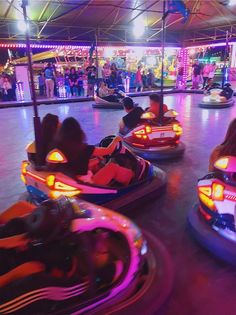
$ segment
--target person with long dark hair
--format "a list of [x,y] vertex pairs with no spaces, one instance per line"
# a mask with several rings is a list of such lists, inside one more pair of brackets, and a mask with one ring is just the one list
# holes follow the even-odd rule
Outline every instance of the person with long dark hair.
[[99,159],[105,156],[108,156],[113,153],[121,139],[120,137],[116,137],[108,147],[97,147],[86,143],[86,137],[78,121],[72,117],[71,117],[64,120],[59,130],[56,143],[56,147],[65,155],[67,162],[62,166],[67,168],[67,171],[72,173],[77,176],[77,178],[83,181],[101,185],[109,185],[112,180],[114,180],[124,185],[128,185],[133,178],[134,174],[132,170],[121,166],[113,162],[109,162],[94,174],[92,172],[96,165],[90,157],[97,157]]
[[[54,140],[59,126],[60,125],[59,118],[57,115],[52,114],[48,113],[44,117],[42,121],[41,128],[41,159],[45,164],[47,155],[53,147]],[[35,141],[28,146],[26,150],[27,150],[28,156],[30,161],[35,162],[35,153],[36,155]]]
[[212,153],[211,153],[209,161],[209,170],[210,172],[214,171],[214,164],[220,157],[227,156],[236,156],[236,119],[234,119],[230,124],[229,126],[224,140],[220,145],[216,146]]

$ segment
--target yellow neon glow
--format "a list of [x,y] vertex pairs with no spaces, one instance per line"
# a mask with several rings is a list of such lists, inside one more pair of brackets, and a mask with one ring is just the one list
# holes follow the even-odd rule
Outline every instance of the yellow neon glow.
[[181,135],[183,131],[182,127],[178,124],[173,124],[172,129],[173,127],[173,131],[177,134],[175,135],[180,136]]
[[146,126],[145,129],[146,129],[146,133],[152,133],[152,129],[151,126]]
[[61,191],[51,190],[49,194],[50,198],[55,199],[59,198],[60,196],[73,197],[80,194],[81,192],[80,190],[70,191]]
[[224,200],[224,186],[220,184],[214,183],[213,184],[213,199],[216,200],[220,201]]
[[215,209],[214,201],[202,193],[199,193],[199,197],[202,202],[209,208],[212,210],[216,210]]
[[26,184],[26,180],[24,175],[22,173],[21,175],[21,179],[24,184]]
[[150,112],[146,112],[142,114],[141,119],[155,119],[156,117],[156,115],[154,113]]
[[228,166],[229,158],[225,157],[224,157],[222,158],[221,158],[215,162],[215,167],[221,169],[226,169]]
[[207,186],[201,186],[203,187],[198,187],[199,192],[204,194],[210,197],[211,197],[212,191],[211,187],[209,186],[205,187]]
[[59,181],[56,181],[55,185],[55,189],[59,190],[72,191],[78,190],[77,188],[63,183]]
[[29,164],[29,162],[27,161],[23,161],[21,167],[21,173],[24,175],[26,175],[27,171],[27,167]]
[[66,157],[64,155],[61,151],[57,150],[52,150],[54,151],[51,151],[48,155],[46,159],[47,159],[47,162],[52,163],[66,163],[67,161]]
[[172,110],[172,114],[175,116],[178,116],[178,112],[177,112],[174,110]]
[[54,187],[55,181],[55,176],[53,175],[49,175],[48,177],[47,175],[46,182],[47,186],[51,188]]
[[143,129],[133,132],[136,134],[134,135],[140,135],[145,134],[145,130]]

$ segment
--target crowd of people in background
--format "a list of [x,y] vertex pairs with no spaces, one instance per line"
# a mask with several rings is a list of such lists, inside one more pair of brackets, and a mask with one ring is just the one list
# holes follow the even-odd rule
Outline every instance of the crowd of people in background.
[[16,80],[14,75],[9,75],[5,73],[2,73],[0,76],[0,99],[3,101],[15,101],[16,99]]
[[[103,66],[95,64],[94,60],[90,59],[86,66],[76,68],[74,67],[62,69],[60,72],[53,63],[48,63],[44,69],[37,74],[39,95],[42,97],[52,98],[57,97],[76,97],[80,96],[85,97],[93,97],[95,92],[99,90],[101,83],[106,83],[101,87],[105,92],[105,86],[110,91],[115,89],[120,90],[124,84],[124,80],[127,76],[123,70],[118,69],[115,63],[111,63],[107,60]],[[192,89],[205,89],[214,83],[214,79],[216,70],[216,66],[215,62],[204,64],[200,64],[197,59],[192,65]],[[140,92],[144,89],[151,89],[156,88],[156,79],[152,69],[146,69],[142,65],[138,65],[135,73],[134,74],[134,83],[135,91]],[[11,101],[16,100],[16,80],[14,76],[3,73],[0,77],[0,99],[4,101]],[[180,88],[183,82],[184,68],[180,62],[177,68],[175,88]]]
[[196,60],[194,64],[192,66],[193,70],[192,75],[192,89],[199,89],[201,83],[202,85],[202,89],[205,89],[206,85],[208,85],[211,81],[212,83],[215,76],[216,66],[215,62],[206,64],[203,66],[200,64],[198,60]]
[[[116,89],[123,84],[124,72],[118,69],[115,63],[106,62],[102,68],[99,64],[98,68],[94,63],[93,60],[89,60],[89,63],[87,67],[77,69],[74,67],[64,69],[63,72],[57,71],[56,67],[52,63],[48,63],[44,70],[38,73],[38,80],[39,96],[45,96],[48,98],[60,97],[61,93],[64,97],[77,96],[85,96],[83,97],[93,96],[96,89],[100,87],[101,82],[104,82],[109,89]],[[139,66],[135,75],[135,83],[136,91],[141,91],[145,88],[154,88],[155,77],[151,69],[147,71],[143,70],[141,66]]]

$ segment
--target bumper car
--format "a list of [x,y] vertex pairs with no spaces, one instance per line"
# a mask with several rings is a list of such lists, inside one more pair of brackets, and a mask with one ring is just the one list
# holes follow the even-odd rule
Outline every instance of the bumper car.
[[35,314],[63,315],[68,314],[136,314],[140,312],[147,315],[152,314],[165,302],[171,292],[173,277],[173,271],[169,254],[160,242],[148,233],[142,233],[137,226],[124,216],[106,209],[86,202],[63,197],[55,201],[49,200],[44,202],[37,208],[26,202],[19,202],[0,214],[0,253],[1,259],[0,290],[1,294],[0,307],[0,314],[24,315]]
[[[34,162],[26,161],[22,161],[22,168],[21,177],[26,186],[29,200],[36,204],[38,204],[49,198],[55,199],[61,196],[73,197],[78,196],[83,199],[97,204],[101,204],[113,209],[120,209],[124,208],[129,204],[135,204],[139,199],[150,198],[155,191],[155,197],[162,192],[166,185],[166,173],[146,160],[136,156],[121,143],[111,157],[107,157],[103,163],[108,163],[111,158],[122,166],[126,166],[132,169],[135,175],[131,183],[127,186],[122,186],[115,182],[108,186],[100,186],[79,180],[64,166],[65,159],[62,153],[58,149],[54,150],[49,153],[47,160],[49,163],[55,165],[54,171],[50,171],[46,166],[41,168],[35,167]],[[100,146],[108,146],[112,140],[114,136],[110,136],[105,138],[100,142]]]
[[221,157],[215,164],[216,171],[208,174],[198,181],[198,190],[199,204],[193,207],[188,216],[188,224],[193,235],[201,244],[204,247],[220,259],[236,266],[236,182],[236,157]]
[[123,109],[123,105],[121,101],[117,102],[110,102],[104,99],[99,97],[100,96],[96,96],[94,97],[95,103],[92,104],[93,109],[94,108],[105,109]]
[[124,136],[123,135],[123,140],[128,149],[132,150],[135,154],[149,160],[153,160],[170,159],[177,158],[182,156],[185,150],[185,145],[180,141],[180,137],[182,134],[182,128],[179,122],[176,120],[177,112],[170,110],[164,114],[164,118],[161,124],[156,123],[156,118],[154,114],[150,112],[145,112],[141,117],[141,124]]
[[[214,88],[209,90],[207,94],[203,96],[203,99],[199,105],[202,108],[214,108],[212,109],[221,108],[226,108],[232,106],[234,103],[233,94],[233,90],[229,89],[232,91],[227,91],[228,87],[225,87],[222,89],[218,87],[219,88]],[[226,91],[226,95],[225,93]]]

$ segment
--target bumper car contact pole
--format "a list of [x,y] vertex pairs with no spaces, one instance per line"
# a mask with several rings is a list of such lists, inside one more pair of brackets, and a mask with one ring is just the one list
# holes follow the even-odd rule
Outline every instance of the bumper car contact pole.
[[160,124],[162,123],[164,114],[163,110],[164,98],[163,89],[164,91],[164,62],[165,48],[166,30],[166,18],[168,14],[168,12],[166,12],[166,0],[163,0],[163,7],[162,26],[162,55],[161,74],[161,85],[160,89],[161,95],[160,111],[159,120]]
[[29,30],[29,25],[28,21],[26,8],[28,4],[28,0],[22,0],[22,4],[21,6],[23,10],[23,15],[26,27],[25,35],[26,47],[26,54],[27,52],[29,70],[31,85],[31,96],[33,104],[34,114],[33,122],[34,122],[35,143],[36,147],[36,161],[38,165],[41,165],[41,125],[40,118],[38,114],[38,110],[37,106],[36,97],[35,86],[33,74],[32,57],[32,53],[30,45]]
[[224,64],[223,69],[222,84],[222,90],[224,87],[225,83],[227,83],[225,79],[226,73],[226,66],[227,58],[229,50],[229,32],[227,29],[226,34],[226,43],[224,55]]

